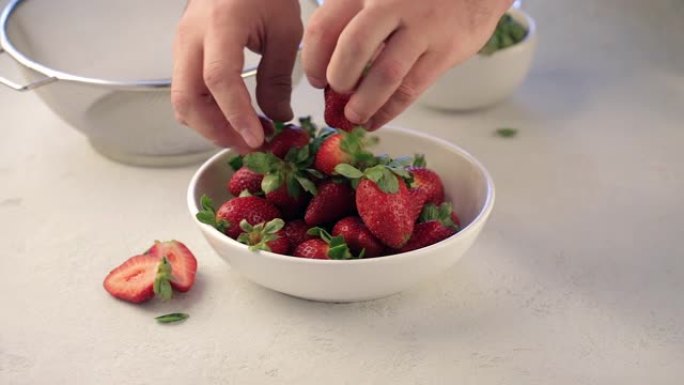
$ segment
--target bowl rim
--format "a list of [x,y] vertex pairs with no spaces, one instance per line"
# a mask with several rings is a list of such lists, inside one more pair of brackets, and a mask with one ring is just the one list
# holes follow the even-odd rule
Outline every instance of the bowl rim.
[[[380,129],[394,131],[416,136],[432,141],[437,145],[444,147],[461,156],[476,167],[483,175],[486,189],[485,194],[485,200],[482,208],[471,222],[449,238],[426,247],[406,252],[373,258],[342,260],[325,260],[302,258],[265,251],[257,251],[251,252],[258,256],[283,262],[307,264],[345,265],[375,263],[389,263],[417,256],[439,248],[445,247],[472,232],[478,231],[478,226],[485,221],[492,211],[495,200],[495,186],[490,174],[481,162],[464,149],[446,140],[419,131],[397,126],[389,125]],[[203,232],[210,231],[207,235],[216,236],[218,240],[234,247],[239,247],[247,251],[247,246],[229,237],[210,226],[201,222],[195,217],[199,209],[196,202],[194,193],[199,179],[204,173],[220,159],[231,153],[233,149],[224,149],[204,162],[193,175],[188,185],[186,196],[186,201],[190,215]]]

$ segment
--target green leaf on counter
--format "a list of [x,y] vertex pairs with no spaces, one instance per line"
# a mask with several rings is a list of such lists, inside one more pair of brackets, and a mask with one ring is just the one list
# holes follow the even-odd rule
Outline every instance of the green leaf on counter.
[[516,136],[518,132],[518,130],[513,128],[500,128],[495,131],[496,135],[502,137],[507,138],[511,138]]
[[170,313],[168,314],[162,315],[154,318],[158,321],[158,322],[163,324],[174,323],[178,322],[183,321],[188,318],[189,318],[189,315],[185,313]]

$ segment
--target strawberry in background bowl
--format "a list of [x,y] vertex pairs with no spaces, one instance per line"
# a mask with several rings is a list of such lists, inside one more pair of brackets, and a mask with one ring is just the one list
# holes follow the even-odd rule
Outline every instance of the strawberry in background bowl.
[[[331,302],[350,302],[384,297],[407,289],[446,270],[459,260],[475,241],[486,222],[494,204],[494,185],[488,173],[481,163],[459,147],[437,138],[407,129],[386,127],[372,134],[377,142],[357,131],[332,131],[325,135],[313,135],[309,146],[295,147],[284,159],[261,152],[250,154],[237,165],[234,151],[226,150],[206,161],[193,176],[187,191],[188,208],[203,235],[220,257],[248,279],[262,286],[290,295],[311,300]],[[227,188],[236,171],[248,166],[253,173],[239,172],[255,179],[236,182],[232,185],[254,186],[260,184],[263,191],[244,191],[241,197],[235,197]],[[269,194],[282,189],[286,193],[297,192],[289,205],[276,204],[283,199],[269,199]],[[403,156],[424,153],[428,167],[420,156],[408,163]],[[291,241],[289,246],[280,244],[284,237]],[[243,207],[242,201],[250,203],[250,207]],[[434,180],[442,183],[435,188]]]

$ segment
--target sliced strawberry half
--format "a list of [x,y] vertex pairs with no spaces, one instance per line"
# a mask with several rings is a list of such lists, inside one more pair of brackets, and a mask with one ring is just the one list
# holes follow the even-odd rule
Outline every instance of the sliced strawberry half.
[[172,241],[160,242],[158,241],[145,253],[156,258],[158,263],[163,257],[167,258],[172,268],[170,282],[172,287],[179,292],[187,292],[194,285],[197,268],[197,260],[190,250],[182,243],[173,239]]
[[144,302],[154,297],[154,290],[153,286],[157,273],[160,260],[157,256],[149,255],[137,255],[130,258],[122,264],[111,271],[106,277],[103,284],[106,291],[113,296],[122,300],[134,303],[139,303]]

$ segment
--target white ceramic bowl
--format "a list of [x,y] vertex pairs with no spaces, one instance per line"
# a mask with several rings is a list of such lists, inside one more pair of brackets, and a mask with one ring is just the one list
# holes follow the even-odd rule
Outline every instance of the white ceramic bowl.
[[522,84],[530,69],[537,43],[537,33],[534,21],[528,14],[518,9],[512,9],[507,12],[527,28],[528,33],[524,40],[513,46],[500,50],[489,56],[477,55],[463,63],[451,69],[441,76],[439,80],[428,89],[419,100],[420,103],[429,107],[445,110],[471,110],[491,106],[509,97]]
[[[481,163],[457,146],[436,138],[410,130],[394,128],[384,128],[376,133],[380,140],[377,151],[396,156],[412,154],[417,151],[426,154],[428,165],[442,176],[448,201],[451,201],[462,222],[463,230],[446,240],[425,248],[401,254],[370,259],[340,261],[303,259],[266,252],[251,252],[243,245],[221,233],[212,227],[195,220],[202,233],[221,258],[250,280],[265,287],[290,295],[312,300],[331,302],[347,302],[373,299],[393,294],[409,288],[444,271],[458,261],[473,243],[485,224],[494,204],[494,185],[488,173]],[[232,173],[226,162],[233,154],[229,149],[214,156],[201,166],[192,179],[187,192],[187,201],[190,213],[194,218],[198,210],[200,197],[205,193],[218,204],[231,198],[224,186]]]

